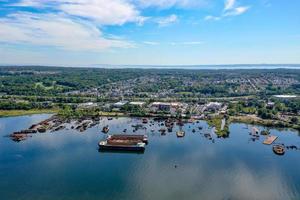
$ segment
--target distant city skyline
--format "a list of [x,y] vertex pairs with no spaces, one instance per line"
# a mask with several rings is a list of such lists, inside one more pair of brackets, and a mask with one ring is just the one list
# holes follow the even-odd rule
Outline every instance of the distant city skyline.
[[214,65],[247,64],[300,64],[300,1],[284,0],[46,0],[0,0],[0,65],[54,65],[61,66],[118,65]]

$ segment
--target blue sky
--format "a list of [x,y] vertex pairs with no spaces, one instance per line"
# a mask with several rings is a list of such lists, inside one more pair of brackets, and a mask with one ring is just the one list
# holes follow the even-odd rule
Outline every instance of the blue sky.
[[156,65],[186,65],[209,64],[256,64],[267,63],[271,64],[286,63],[300,63],[300,1],[296,0],[46,0],[0,0],[0,64],[28,64],[77,66],[95,64]]

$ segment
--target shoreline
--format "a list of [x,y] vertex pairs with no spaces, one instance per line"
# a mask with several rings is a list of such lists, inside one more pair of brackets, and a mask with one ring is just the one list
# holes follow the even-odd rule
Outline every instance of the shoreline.
[[59,110],[57,109],[33,109],[31,110],[0,110],[0,118],[11,117],[24,116],[28,115],[41,114],[55,114],[59,112]]
[[246,116],[230,116],[229,119],[229,123],[233,122],[242,123],[259,125],[268,127],[285,128],[289,128],[297,130],[300,132],[300,125],[287,123],[288,122],[278,121],[280,120],[263,119],[261,118],[248,115]]
[[[204,118],[198,120],[203,120],[207,122],[211,126],[216,127],[216,132],[220,133],[218,135],[222,136],[222,137],[227,135],[229,130],[229,124],[236,122],[237,123],[253,124],[263,126],[269,127],[284,128],[289,128],[294,129],[300,131],[300,125],[287,123],[282,121],[277,120],[263,119],[256,116],[248,115],[242,116],[238,115],[234,116],[229,116],[227,117],[225,126],[223,130],[220,130],[220,125],[221,125],[220,121],[226,117],[222,115],[211,118]],[[0,118],[22,116],[40,114],[58,114],[58,116],[64,118],[64,117],[59,115],[59,109],[34,109],[32,110],[0,110]],[[128,113],[116,112],[99,112],[99,116],[108,117],[133,117],[146,118],[150,117],[167,118],[174,118],[173,116],[165,115],[149,115],[137,116],[133,114]],[[189,119],[187,118],[181,118],[184,119]]]

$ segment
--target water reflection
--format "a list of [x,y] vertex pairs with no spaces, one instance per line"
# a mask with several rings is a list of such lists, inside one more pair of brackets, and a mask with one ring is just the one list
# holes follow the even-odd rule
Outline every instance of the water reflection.
[[285,180],[283,179],[279,170],[275,168],[267,170],[258,171],[248,167],[242,162],[235,163],[228,168],[212,168],[215,159],[218,159],[216,153],[209,156],[198,154],[188,155],[189,158],[184,158],[184,160],[202,161],[197,163],[191,162],[178,164],[176,168],[170,165],[170,161],[161,159],[153,154],[149,161],[152,165],[147,168],[147,174],[144,169],[139,167],[134,182],[129,181],[128,184],[138,185],[137,192],[133,194],[139,199],[225,199],[282,199],[292,199],[300,195],[298,192],[293,190]]
[[[205,122],[185,125],[181,127],[175,125],[171,133],[167,132],[165,136],[160,135],[159,130],[162,126],[146,124],[147,129],[138,129],[135,134],[148,134],[149,142],[143,154],[102,152],[98,151],[98,141],[107,136],[100,131],[105,124],[110,126],[110,133],[122,133],[125,128],[129,134],[133,129],[131,125],[140,123],[141,119],[129,118],[120,118],[112,120],[102,120],[99,125],[83,132],[79,132],[71,129],[39,134],[21,143],[14,143],[6,137],[0,137],[0,199],[7,199],[94,199],[186,199],[252,199],[300,199],[300,181],[300,151],[290,147],[283,157],[276,156],[272,151],[272,147],[262,144],[264,137],[260,137],[256,142],[249,142],[249,128],[245,129],[245,124],[231,124],[230,129],[230,138],[223,139],[216,136]],[[12,131],[23,129],[47,117],[38,115],[35,117],[0,118],[1,136],[3,136]],[[277,142],[286,144],[286,146],[300,146],[300,139],[296,132],[285,130],[270,129],[271,134],[279,137]],[[177,138],[176,133],[179,129],[185,131],[185,137]],[[205,133],[209,133],[213,139],[205,138]],[[264,127],[258,127],[261,131]],[[211,143],[214,138],[215,143]],[[198,126],[202,127],[201,131]]]

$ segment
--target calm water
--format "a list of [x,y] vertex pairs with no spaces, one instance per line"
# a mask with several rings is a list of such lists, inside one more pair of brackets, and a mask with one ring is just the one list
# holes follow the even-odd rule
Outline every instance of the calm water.
[[[98,153],[97,142],[105,136],[100,131],[103,125],[110,124],[110,133],[121,133],[124,128],[132,130],[131,125],[140,122],[140,119],[121,118],[110,121],[102,120],[100,125],[82,133],[72,130],[64,130],[59,132],[39,134],[21,143],[16,143],[4,136],[14,131],[27,128],[33,123],[46,119],[50,115],[35,115],[31,116],[4,118],[0,119],[0,151],[0,200],[29,199],[57,200],[98,199],[120,199],[124,200],[141,199],[151,200],[156,199],[172,200],[193,199],[197,200],[202,199],[247,199],[251,200],[258,199],[268,200],[283,199],[300,199],[300,150],[288,150],[284,156],[278,156],[273,153],[271,147],[262,144],[263,138],[254,142],[250,141],[249,131],[244,124],[231,124],[230,129],[231,133],[228,139],[215,139],[215,144],[205,138],[202,133],[211,131],[205,122],[186,124],[183,128],[186,132],[186,137],[177,139],[175,132],[177,128],[165,136],[161,136],[157,131],[160,127],[156,126],[154,133],[141,130],[137,133],[147,133],[150,139],[144,154],[112,153]],[[295,145],[300,146],[300,138],[297,132],[271,129],[271,134],[280,136],[278,142],[283,142],[287,145]],[[200,125],[204,127],[201,132],[196,128],[196,133],[192,133],[193,127],[197,128]]]

